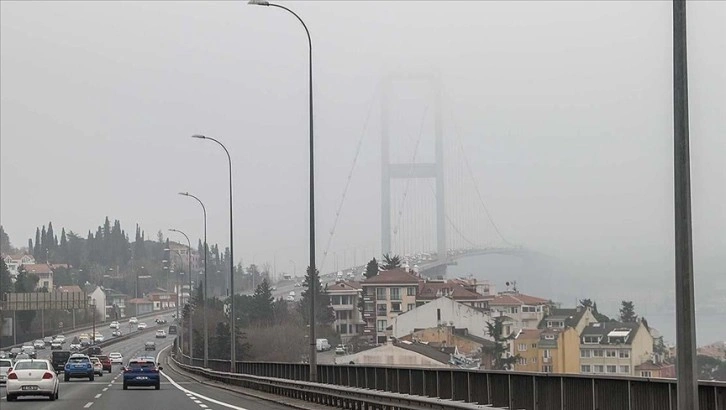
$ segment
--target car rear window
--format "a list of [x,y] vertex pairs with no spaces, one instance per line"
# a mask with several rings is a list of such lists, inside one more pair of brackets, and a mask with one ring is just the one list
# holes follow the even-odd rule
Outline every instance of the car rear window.
[[89,358],[85,357],[72,357],[67,360],[71,363],[82,363],[89,362]]
[[109,358],[109,357],[104,355],[101,355],[97,356],[98,359],[102,361],[108,360]]
[[153,362],[145,362],[133,361],[129,363],[129,367],[133,369],[151,369],[155,368],[155,363]]
[[15,365],[14,369],[17,370],[35,369],[38,370],[48,370],[48,366],[46,362],[40,361],[34,361],[32,362],[20,362]]
[[0,367],[12,367],[12,362],[8,360],[0,360]]

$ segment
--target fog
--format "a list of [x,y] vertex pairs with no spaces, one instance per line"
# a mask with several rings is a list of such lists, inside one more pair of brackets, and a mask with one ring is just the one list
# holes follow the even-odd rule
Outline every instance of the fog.
[[[355,249],[357,263],[380,253],[380,83],[390,73],[435,75],[442,79],[444,144],[461,144],[487,207],[506,240],[559,260],[558,281],[577,283],[582,290],[563,303],[596,294],[648,304],[648,293],[670,300],[673,287],[672,42],[671,2],[287,2],[309,26],[313,44],[315,108],[318,259],[322,258],[359,141],[361,148],[329,253]],[[149,238],[173,226],[200,238],[203,233],[199,205],[176,194],[186,190],[204,200],[209,213],[209,243],[228,244],[227,163],[219,146],[188,137],[199,132],[222,140],[231,152],[234,172],[235,260],[274,263],[278,272],[306,266],[308,232],[307,183],[307,47],[304,31],[294,17],[277,9],[249,6],[244,2],[1,2],[0,207],[3,225],[15,246],[24,246],[40,225],[49,223],[83,234],[101,224],[105,216],[120,220],[128,233],[139,222]],[[694,256],[699,303],[723,310],[726,267],[726,115],[726,2],[689,2],[689,68]],[[431,94],[413,86],[408,103],[396,107],[395,130],[414,139]],[[528,278],[521,291],[537,295],[558,285]],[[488,225],[488,243],[501,245],[501,240]],[[422,140],[422,159],[430,153],[430,144]],[[410,160],[410,147],[395,150]],[[478,202],[471,190],[462,201]],[[334,269],[330,257],[323,269]]]

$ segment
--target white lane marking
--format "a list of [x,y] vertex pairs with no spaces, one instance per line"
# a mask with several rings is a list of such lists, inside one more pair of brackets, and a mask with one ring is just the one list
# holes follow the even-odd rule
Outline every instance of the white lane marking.
[[86,408],[90,408],[92,406],[94,402],[89,402],[83,407]]
[[[197,397],[206,401],[226,407],[231,409],[238,410],[249,410],[246,408],[240,407],[211,398],[197,393],[183,387],[176,382],[170,377],[163,372],[160,372],[171,384],[179,390],[183,392],[188,394],[192,394]],[[169,345],[160,350],[156,358],[157,363],[159,362],[159,358],[162,352],[167,349],[171,347],[171,345]]]
[[101,397],[103,395],[99,393],[100,394],[96,394],[94,398],[97,399]]
[[205,408],[206,408],[209,407],[204,404],[200,404],[200,407]]
[[108,387],[105,388],[101,390],[104,392],[105,392],[109,389],[108,388]]

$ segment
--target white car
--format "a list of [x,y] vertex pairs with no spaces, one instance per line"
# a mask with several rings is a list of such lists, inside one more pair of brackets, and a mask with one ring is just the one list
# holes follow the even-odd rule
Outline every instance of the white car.
[[20,360],[15,363],[13,368],[7,375],[6,391],[7,401],[14,401],[20,396],[47,396],[51,400],[57,400],[59,393],[59,382],[56,374],[51,364],[48,360]]
[[56,340],[60,342],[62,345],[65,341],[65,336],[61,334],[54,336],[54,340]]
[[147,325],[145,322],[140,322],[142,323],[138,323],[137,328],[137,329],[141,330],[146,329]]
[[2,358],[4,359],[0,359],[0,384],[5,384],[7,380],[7,374],[8,372],[13,366],[12,360],[8,358]]
[[118,352],[113,352],[109,354],[109,358],[112,364],[123,364],[123,356]]
[[166,338],[167,336],[165,331],[163,330],[157,330],[156,333],[156,338]]
[[45,349],[45,344],[44,340],[40,339],[33,341],[33,347],[37,350]]
[[102,342],[104,341],[104,337],[101,333],[97,332],[96,331],[94,338],[96,343]]
[[112,336],[115,337],[122,336],[122,334],[123,334],[121,330],[117,329],[112,332]]
[[121,326],[120,325],[118,321],[112,321],[109,326],[109,328],[113,329],[117,329]]
[[128,322],[130,325],[134,325],[138,323],[138,319],[135,317],[131,317]]
[[95,357],[90,357],[90,360],[93,366],[94,371],[94,375],[95,374],[99,376],[103,376],[103,366],[99,358],[94,356]]

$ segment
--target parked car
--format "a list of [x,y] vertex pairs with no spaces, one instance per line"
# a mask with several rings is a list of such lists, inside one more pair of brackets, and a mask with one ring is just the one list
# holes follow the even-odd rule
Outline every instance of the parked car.
[[0,359],[0,384],[5,384],[7,380],[7,374],[9,371],[13,366],[13,362],[11,359],[7,358],[2,358],[4,359]]
[[94,375],[95,374],[99,375],[97,376],[102,376],[103,374],[103,365],[99,359],[98,357],[94,356],[89,358],[93,366]]
[[72,378],[87,378],[91,381],[94,381],[95,375],[93,365],[89,357],[83,354],[72,354],[64,367],[64,381],[68,382]]
[[51,400],[56,400],[59,395],[59,382],[56,374],[51,364],[48,360],[20,360],[14,364],[13,370],[8,373],[6,387],[6,398],[8,402],[16,400],[19,397],[24,395],[39,396],[47,396]]
[[66,364],[71,356],[71,351],[55,351],[51,353],[51,363],[56,372],[63,371]]
[[141,330],[146,329],[147,325],[145,322],[140,322],[142,323],[138,323],[137,328],[139,330]]
[[156,338],[166,338],[167,336],[165,331],[160,329],[156,331]]
[[147,351],[155,351],[156,349],[156,347],[155,342],[151,341],[149,341],[145,343],[144,350]]
[[123,376],[123,389],[127,390],[129,386],[153,386],[156,390],[160,389],[160,372],[163,368],[161,366],[157,367],[156,363],[152,360],[138,359],[132,359],[124,369]]
[[131,317],[128,322],[130,325],[134,325],[138,324],[138,319],[135,317]]
[[118,352],[113,352],[109,354],[109,357],[112,364],[123,364],[123,356]]
[[335,350],[335,354],[339,354],[342,355],[346,353],[346,349],[344,345],[340,344],[336,346]]

